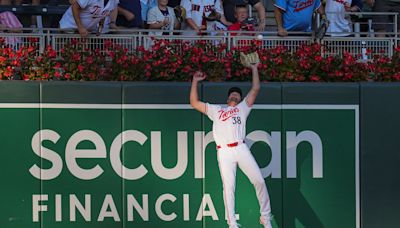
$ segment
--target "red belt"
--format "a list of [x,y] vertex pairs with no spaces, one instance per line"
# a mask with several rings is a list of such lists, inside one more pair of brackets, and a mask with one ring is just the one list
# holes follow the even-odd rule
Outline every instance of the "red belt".
[[[231,148],[234,147],[238,146],[240,142],[233,142],[235,143],[226,144],[226,146]],[[217,145],[217,149],[220,149],[221,147],[221,145]],[[246,143],[244,141],[241,143]]]

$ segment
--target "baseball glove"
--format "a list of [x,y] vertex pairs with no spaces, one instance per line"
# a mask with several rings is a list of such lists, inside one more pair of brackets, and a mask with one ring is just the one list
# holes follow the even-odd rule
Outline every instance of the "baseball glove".
[[260,63],[260,60],[257,52],[255,52],[248,54],[244,54],[242,51],[240,54],[240,60],[242,64],[246,67],[250,67],[250,66],[255,64]]
[[221,16],[222,15],[214,10],[216,9],[213,9],[208,16],[204,16],[204,18],[208,21],[216,21],[220,20]]
[[186,17],[186,12],[185,8],[179,5],[175,7],[174,8],[174,12],[177,19],[181,24],[185,19]]
[[315,30],[315,38],[320,40],[320,39],[324,38],[325,35],[329,26],[329,21],[326,19],[322,19],[321,22],[320,26]]

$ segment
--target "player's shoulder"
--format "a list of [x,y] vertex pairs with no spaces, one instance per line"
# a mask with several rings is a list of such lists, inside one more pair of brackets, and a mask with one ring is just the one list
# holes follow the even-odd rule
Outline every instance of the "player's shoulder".
[[208,103],[204,103],[206,104],[206,109],[205,113],[208,115],[211,115],[209,114],[213,115],[217,114],[219,111],[223,109],[220,105],[212,104]]
[[218,108],[222,108],[222,106],[221,105],[209,103],[207,101],[206,105],[212,107]]
[[248,105],[247,101],[247,97],[246,97],[237,105],[240,106],[242,108],[248,109],[253,107],[249,105]]

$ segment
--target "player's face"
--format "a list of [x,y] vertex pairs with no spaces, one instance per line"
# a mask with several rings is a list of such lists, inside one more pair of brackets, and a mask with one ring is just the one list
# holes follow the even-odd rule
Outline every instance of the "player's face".
[[248,18],[248,11],[247,7],[237,7],[235,10],[235,16],[238,22],[242,22]]
[[228,105],[233,106],[237,105],[241,100],[241,97],[239,93],[237,92],[231,92],[229,96],[227,102]]

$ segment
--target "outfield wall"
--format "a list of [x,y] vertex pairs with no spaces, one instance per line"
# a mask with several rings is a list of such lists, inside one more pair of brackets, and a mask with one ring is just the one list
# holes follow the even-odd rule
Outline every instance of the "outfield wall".
[[[225,227],[222,187],[211,130],[211,120],[193,110],[188,103],[190,83],[131,83],[109,82],[39,82],[1,81],[0,86],[0,149],[2,157],[0,177],[3,182],[0,192],[0,228],[77,227],[115,228],[130,227],[216,227]],[[400,83],[269,83],[263,85],[247,124],[247,142],[261,169],[271,196],[274,227],[328,227],[354,228],[397,227],[400,222],[398,206],[400,202],[399,146]],[[248,228],[258,227],[258,205],[253,188],[242,172],[238,170],[237,179],[236,200],[239,223]],[[250,83],[202,83],[199,88],[201,100],[219,104],[225,103],[228,87],[239,86],[246,92],[250,87]]]

